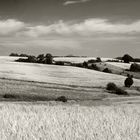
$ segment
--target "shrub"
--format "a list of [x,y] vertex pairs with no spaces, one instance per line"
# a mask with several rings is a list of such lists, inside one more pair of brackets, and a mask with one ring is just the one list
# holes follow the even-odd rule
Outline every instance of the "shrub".
[[28,57],[28,55],[26,54],[21,54],[18,56],[23,57]]
[[16,57],[20,56],[16,53],[12,53],[8,56],[18,56]]
[[73,66],[79,67],[83,67],[83,63],[77,63],[73,64]]
[[98,68],[96,64],[93,64],[91,65],[92,69],[99,71],[99,66]]
[[117,87],[116,84],[112,83],[108,83],[106,89],[111,91],[115,91]]
[[102,71],[108,73],[112,73],[112,71],[110,69],[106,68]]
[[128,95],[128,93],[122,89],[117,87],[115,91],[115,94],[120,95]]
[[133,64],[131,64],[130,69],[130,71],[136,72],[140,72],[140,65],[135,63]]
[[58,65],[64,65],[64,62],[62,61],[56,61],[55,64]]
[[19,97],[17,95],[9,94],[5,94],[4,93],[3,98],[12,99],[17,99]]
[[110,91],[112,91],[112,93],[119,95],[128,95],[128,93],[122,89],[117,87],[116,84],[112,83],[108,83],[106,89]]
[[67,102],[67,98],[65,96],[62,96],[58,97],[55,101]]
[[87,61],[89,62],[87,63],[96,63],[96,60],[92,59]]

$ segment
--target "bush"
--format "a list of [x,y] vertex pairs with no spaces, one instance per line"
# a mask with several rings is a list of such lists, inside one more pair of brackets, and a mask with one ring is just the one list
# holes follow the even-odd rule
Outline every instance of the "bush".
[[96,63],[96,60],[92,59],[87,61],[89,62],[87,63]]
[[128,95],[128,93],[122,89],[117,87],[115,91],[115,94],[120,95]]
[[12,99],[17,99],[19,97],[16,95],[10,94],[7,94],[3,95],[3,98]]
[[8,56],[14,56],[18,57],[19,55],[16,53],[12,53]]
[[130,71],[136,72],[140,72],[140,65],[135,63],[133,64],[131,64],[130,69]]
[[93,64],[91,65],[92,69],[99,71],[99,66],[98,68],[96,64]]
[[115,91],[117,87],[116,84],[112,83],[108,83],[106,89],[111,91]]
[[58,65],[64,65],[64,62],[62,61],[56,61],[55,64]]
[[116,84],[112,83],[108,83],[106,89],[110,91],[112,91],[112,93],[119,95],[128,95],[128,93],[122,89],[117,87]]
[[28,57],[28,55],[26,54],[21,54],[18,56],[23,57]]
[[55,101],[67,102],[67,98],[65,96],[62,96],[58,97]]
[[108,73],[112,73],[112,71],[107,68],[106,68],[102,71]]

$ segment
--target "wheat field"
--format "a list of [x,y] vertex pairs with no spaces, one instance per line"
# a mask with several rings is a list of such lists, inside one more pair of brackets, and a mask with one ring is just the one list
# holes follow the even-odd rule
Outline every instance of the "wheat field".
[[[93,70],[86,69],[68,66],[64,66],[48,65],[40,64],[22,63],[14,62],[15,59],[19,59],[18,58],[8,57],[0,57],[0,78],[6,78],[13,79],[34,81],[38,82],[42,82],[62,84],[70,85],[83,86],[93,86],[98,87],[102,86],[105,87],[108,82],[113,82],[120,86],[122,86],[124,85],[124,81],[126,77],[118,75],[105,73]],[[140,84],[140,80],[136,79],[134,79],[134,86],[139,86]]]
[[140,136],[140,105],[132,105],[110,106],[86,107],[87,106],[72,105],[70,106],[62,104],[56,104],[52,102],[45,104],[40,104],[14,103],[0,103],[0,139],[3,140],[62,140],[139,140]]

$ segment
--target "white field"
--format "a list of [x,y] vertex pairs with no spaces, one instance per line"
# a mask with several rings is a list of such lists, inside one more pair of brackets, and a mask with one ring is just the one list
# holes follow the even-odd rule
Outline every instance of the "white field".
[[[94,57],[57,57],[53,59],[56,61],[62,61],[74,63],[83,63],[84,61],[93,60],[91,59],[96,60],[96,58]],[[113,60],[115,59],[109,58],[101,58],[102,61]]]
[[[35,81],[42,82],[53,83],[69,85],[84,86],[90,86],[94,87],[100,86],[104,87],[109,82],[113,82],[117,84],[118,85],[123,86],[124,84],[125,77],[117,75],[109,74],[96,71],[92,70],[74,67],[66,66],[46,65],[42,64],[38,64],[24,63],[14,62],[13,60],[18,58],[6,57],[0,57],[0,78],[6,78],[24,80]],[[134,86],[139,86],[140,84],[140,80],[136,80],[135,78],[134,82]]]
[[45,105],[37,104],[35,105],[23,103],[19,104],[15,103],[0,103],[0,139],[3,140],[140,140],[140,105],[131,105],[109,106],[87,107],[75,105],[67,106],[63,104],[61,105],[51,105],[47,104]]
[[130,67],[131,63],[125,63],[113,62],[105,62],[108,64],[112,64],[110,65],[116,66],[123,69],[130,69]]

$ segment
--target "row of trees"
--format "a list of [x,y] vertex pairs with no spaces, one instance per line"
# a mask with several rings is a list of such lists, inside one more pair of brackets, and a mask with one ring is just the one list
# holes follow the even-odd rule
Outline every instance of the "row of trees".
[[23,62],[36,63],[48,64],[52,64],[53,62],[53,56],[49,53],[45,55],[43,54],[41,54],[36,57],[37,56],[31,56],[31,55],[27,57],[27,59],[20,58],[17,60],[15,61],[19,62]]

